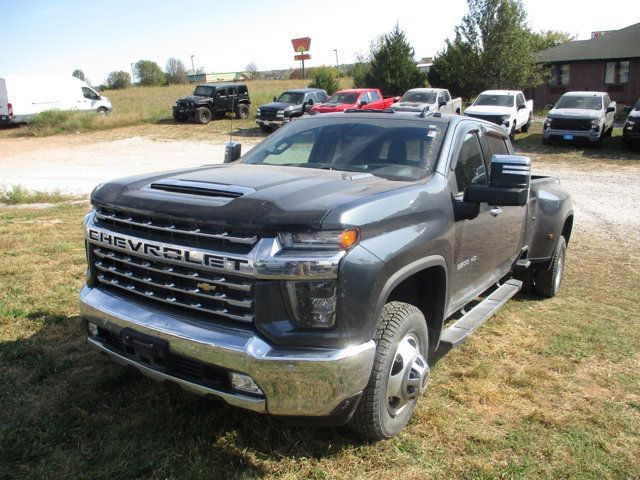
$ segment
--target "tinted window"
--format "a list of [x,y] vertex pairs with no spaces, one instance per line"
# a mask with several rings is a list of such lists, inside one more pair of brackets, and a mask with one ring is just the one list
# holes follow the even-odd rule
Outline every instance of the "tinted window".
[[470,133],[466,135],[459,154],[455,169],[455,175],[458,192],[463,192],[466,187],[473,185],[487,184],[487,172],[477,134]]
[[234,95],[236,94],[236,90],[235,87],[229,87],[228,92],[229,95]]
[[247,87],[243,85],[242,85],[238,87],[238,93],[241,94],[246,94],[247,92]]
[[356,103],[357,97],[356,93],[334,93],[327,101],[327,103],[336,104],[351,104]]
[[225,96],[227,95],[227,91],[226,88],[219,88],[218,87],[217,92],[220,96]]
[[495,155],[508,155],[508,150],[504,138],[498,138],[494,136],[487,135],[485,136],[489,150],[490,156]]
[[199,96],[209,96],[209,97],[213,96],[215,89],[214,87],[206,86],[197,86],[194,91],[194,95]]
[[289,92],[285,92],[278,97],[278,102],[289,103],[294,104],[298,104],[302,103],[302,100],[303,96],[301,93]]

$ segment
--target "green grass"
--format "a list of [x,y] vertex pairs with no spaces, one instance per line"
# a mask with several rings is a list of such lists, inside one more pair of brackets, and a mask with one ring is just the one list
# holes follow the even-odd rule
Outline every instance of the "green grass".
[[41,203],[58,203],[71,200],[78,198],[77,196],[70,195],[57,191],[47,192],[49,191],[31,191],[19,185],[16,185],[7,190],[0,189],[0,204],[11,205]]
[[[90,112],[52,111],[37,115],[32,122],[20,128],[10,129],[0,132],[0,136],[34,136],[38,137],[66,133],[97,131],[148,124],[173,124],[172,107],[177,98],[192,94],[195,85],[187,84],[156,87],[135,87],[101,92],[112,101],[113,111],[109,116],[99,116]],[[311,82],[307,80],[260,80],[247,82],[252,103],[250,109],[250,119],[234,122],[236,128],[247,129],[255,127],[255,110],[262,104],[270,102],[283,91],[287,89],[305,87]],[[213,121],[207,128],[214,131],[228,129],[227,122]],[[351,87],[351,79],[345,78],[340,80],[341,88]]]
[[[85,257],[80,222],[88,206],[68,204],[44,210],[0,209],[0,458],[0,479],[126,478],[191,479],[220,478],[351,478],[464,479],[541,478],[610,479],[637,478],[640,466],[640,333],[637,321],[640,246],[620,243],[603,233],[587,231],[577,225],[569,245],[566,275],[561,294],[550,301],[522,295],[508,304],[461,347],[447,354],[434,368],[428,393],[421,398],[410,425],[395,439],[375,443],[363,442],[345,428],[321,429],[285,427],[273,419],[239,410],[160,385],[121,368],[85,346],[78,316],[77,294],[84,281]],[[536,159],[538,165],[555,164],[560,157],[575,162],[570,154],[539,150]],[[621,160],[588,158],[591,168],[605,168]]]

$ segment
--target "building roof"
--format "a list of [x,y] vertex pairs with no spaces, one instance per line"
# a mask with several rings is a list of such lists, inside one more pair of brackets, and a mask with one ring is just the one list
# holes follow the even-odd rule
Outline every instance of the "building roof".
[[619,59],[640,58],[640,23],[591,39],[568,42],[542,51],[539,55],[539,61],[547,63],[589,60]]

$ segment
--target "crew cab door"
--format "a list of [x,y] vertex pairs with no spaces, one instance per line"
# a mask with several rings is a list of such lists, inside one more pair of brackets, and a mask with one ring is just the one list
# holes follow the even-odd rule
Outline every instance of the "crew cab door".
[[[493,267],[496,271],[496,276],[500,277],[510,269],[520,253],[526,226],[526,207],[514,206],[504,206],[492,205],[489,212],[494,216],[491,220],[494,228],[493,253],[494,263]],[[513,154],[513,150],[507,137],[502,131],[481,127],[481,138],[485,161],[489,166],[493,155],[504,155]]]
[[518,128],[523,125],[527,123],[529,118],[530,113],[526,107],[526,102],[523,93],[518,93],[515,97],[516,108],[517,110],[517,126]]
[[455,308],[459,308],[476,295],[484,284],[493,264],[492,256],[494,235],[494,218],[490,212],[491,208],[485,204],[480,204],[477,217],[470,219],[460,219],[459,214],[465,206],[463,199],[465,188],[471,185],[488,185],[488,167],[482,150],[479,129],[475,124],[472,128],[462,127],[456,136],[456,149],[454,147],[448,179],[453,198],[455,213],[453,253],[451,301]]
[[228,111],[229,107],[227,93],[227,88],[217,88],[215,96],[215,104],[216,110],[224,112]]

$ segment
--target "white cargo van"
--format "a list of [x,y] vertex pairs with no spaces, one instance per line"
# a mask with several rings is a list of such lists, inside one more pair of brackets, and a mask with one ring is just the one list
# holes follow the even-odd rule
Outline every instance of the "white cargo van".
[[84,82],[74,77],[47,75],[29,75],[19,76],[0,76],[0,124],[28,122],[31,117],[41,112],[54,109],[61,110],[92,110],[104,115],[112,110],[111,102]]

